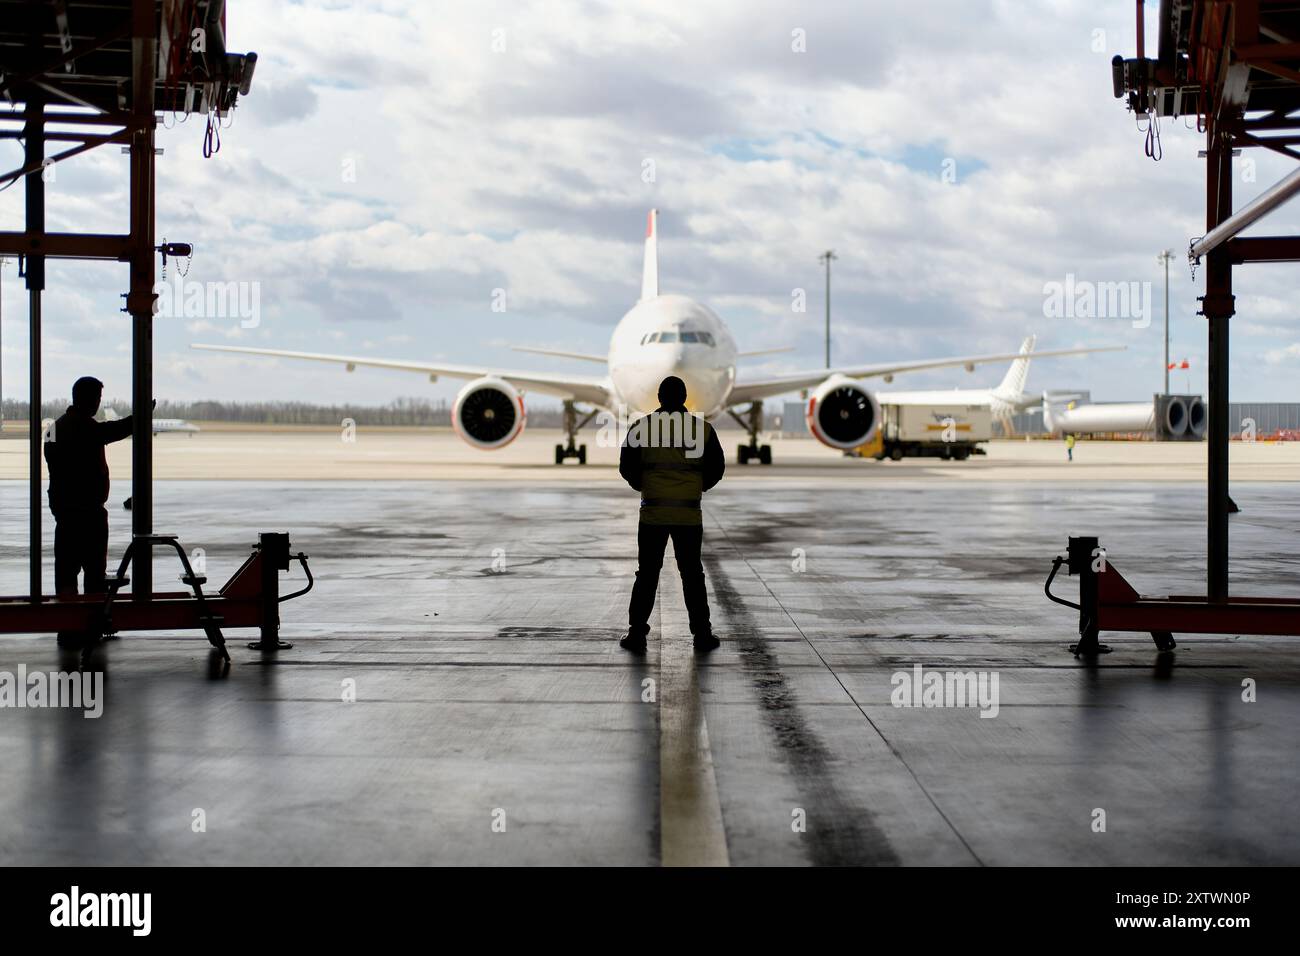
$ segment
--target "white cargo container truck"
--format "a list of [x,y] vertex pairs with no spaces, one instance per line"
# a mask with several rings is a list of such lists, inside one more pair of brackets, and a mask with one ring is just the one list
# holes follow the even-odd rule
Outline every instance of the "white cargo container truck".
[[878,459],[900,460],[904,457],[933,457],[962,460],[973,454],[985,454],[980,444],[991,440],[993,428],[992,410],[987,406],[958,404],[906,405],[881,404],[882,424],[880,435],[880,446],[873,455]]

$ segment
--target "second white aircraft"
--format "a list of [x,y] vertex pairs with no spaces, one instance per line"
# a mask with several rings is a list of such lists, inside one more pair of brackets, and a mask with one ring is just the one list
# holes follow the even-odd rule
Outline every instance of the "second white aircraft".
[[[674,374],[687,384],[689,409],[712,419],[726,412],[736,418],[748,432],[748,442],[739,447],[738,460],[771,463],[770,446],[759,444],[763,399],[797,391],[808,391],[805,412],[810,431],[820,442],[837,449],[851,449],[872,440],[881,420],[878,397],[858,380],[877,376],[888,382],[901,372],[963,366],[969,371],[976,365],[1019,358],[1019,352],[814,369],[768,377],[746,377],[737,374],[737,359],[762,352],[741,353],[723,320],[706,306],[687,297],[659,292],[657,246],[657,209],[648,214],[641,298],[616,325],[607,355],[602,356],[548,349],[519,348],[529,352],[605,364],[604,376],[507,370],[487,367],[302,352],[249,347],[194,344],[197,349],[343,364],[349,372],[360,366],[413,371],[431,376],[469,379],[452,406],[452,424],[458,434],[470,445],[488,451],[506,446],[524,430],[526,417],[522,394],[529,390],[563,399],[567,445],[555,445],[556,464],[572,457],[585,464],[587,448],[575,444],[576,433],[601,410],[629,414],[648,413],[657,407],[657,388],[664,378]],[[1036,353],[1036,357],[1081,354],[1099,349],[1064,349]]]

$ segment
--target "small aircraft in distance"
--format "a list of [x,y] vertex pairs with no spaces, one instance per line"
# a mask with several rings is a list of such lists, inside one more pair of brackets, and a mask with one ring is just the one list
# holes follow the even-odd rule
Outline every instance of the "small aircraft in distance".
[[[200,431],[199,427],[185,420],[172,418],[153,418],[152,423],[152,432],[156,435],[162,433],[187,433],[192,437],[193,433]],[[115,421],[120,417],[114,408],[109,406],[104,409],[104,416],[106,421]]]

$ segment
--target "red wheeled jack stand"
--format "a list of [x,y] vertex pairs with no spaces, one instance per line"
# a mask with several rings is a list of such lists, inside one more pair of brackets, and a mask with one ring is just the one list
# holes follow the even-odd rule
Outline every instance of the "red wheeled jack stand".
[[[1110,652],[1110,648],[1097,640],[1101,630],[1149,632],[1160,652],[1175,649],[1174,633],[1282,635],[1300,635],[1300,599],[1233,597],[1215,603],[1202,596],[1141,596],[1112,565],[1095,537],[1070,537],[1066,557],[1056,556],[1044,587],[1048,599],[1079,611],[1079,641],[1069,647],[1076,656],[1090,656]],[[1079,576],[1080,598],[1077,604],[1051,594],[1051,584],[1063,563],[1070,575]]]
[[[309,592],[314,584],[305,553],[291,554],[288,533],[262,533],[249,558],[216,594],[205,594],[201,588],[207,578],[195,574],[184,549],[173,535],[136,535],[123,556],[115,575],[107,579],[108,593],[103,595],[63,595],[32,601],[29,596],[0,597],[0,633],[75,632],[101,636],[115,631],[201,629],[224,659],[229,662],[222,627],[258,627],[261,641],[247,645],[252,649],[275,650],[293,646],[279,640],[279,604]],[[147,599],[117,594],[129,581],[125,573],[136,553],[137,544],[175,548],[184,571],[180,579],[191,591],[152,593]],[[294,560],[300,564],[308,580],[305,588],[280,596],[278,572],[288,570]]]

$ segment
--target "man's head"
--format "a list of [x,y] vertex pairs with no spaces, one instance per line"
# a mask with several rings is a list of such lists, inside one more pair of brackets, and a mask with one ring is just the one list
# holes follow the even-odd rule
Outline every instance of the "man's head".
[[73,406],[79,411],[92,417],[98,412],[103,390],[103,383],[94,377],[87,376],[79,379],[74,383],[72,390],[72,398]]
[[687,396],[687,390],[684,382],[676,376],[669,376],[662,381],[658,390],[658,397],[661,407],[668,410],[684,408]]

